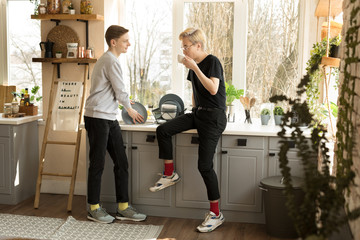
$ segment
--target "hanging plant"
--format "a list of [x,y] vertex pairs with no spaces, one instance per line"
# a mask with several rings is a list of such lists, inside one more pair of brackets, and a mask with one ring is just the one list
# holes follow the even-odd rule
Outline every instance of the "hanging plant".
[[[298,85],[297,96],[293,98],[282,95],[273,96],[270,101],[276,103],[285,101],[292,107],[293,111],[287,111],[281,124],[281,130],[278,134],[281,139],[279,158],[281,173],[284,177],[285,191],[287,198],[287,206],[289,215],[292,219],[298,235],[303,239],[327,239],[333,232],[338,230],[342,225],[350,220],[354,220],[360,217],[360,207],[351,210],[345,198],[350,192],[350,187],[354,185],[355,173],[352,168],[353,163],[352,156],[354,146],[353,139],[353,127],[352,120],[354,116],[355,85],[356,77],[352,75],[350,65],[358,63],[359,59],[355,54],[359,44],[358,34],[359,24],[355,21],[356,13],[360,11],[360,6],[351,11],[350,26],[346,34],[345,43],[345,50],[346,56],[344,70],[344,78],[341,88],[339,99],[337,142],[336,163],[337,168],[336,175],[332,175],[330,169],[329,150],[326,145],[328,141],[326,129],[314,118],[307,101],[303,101],[302,96],[307,90],[312,77],[319,68],[320,60],[314,57],[311,65],[308,65],[307,73]],[[302,162],[304,171],[304,182],[302,188],[305,197],[300,205],[296,204],[292,180],[287,153],[289,149],[288,141],[294,141],[298,151],[298,155]],[[311,130],[310,138],[303,133],[300,123],[305,123]],[[298,113],[299,121],[291,121],[294,112]],[[345,217],[338,214],[345,207]]]
[[[330,113],[329,113],[328,109],[324,104],[319,102],[320,92],[319,84],[324,80],[324,73],[320,66],[321,61],[323,56],[326,56],[327,39],[325,38],[320,42],[314,44],[310,54],[310,58],[306,64],[307,65],[306,70],[309,74],[312,67],[317,66],[317,68],[309,75],[310,79],[306,87],[306,92],[307,100],[309,107],[310,111],[314,116],[315,125],[318,124],[324,124],[324,120],[328,118]],[[340,35],[330,39],[329,43],[330,49],[329,48],[330,56],[333,52],[335,48],[340,46],[341,40]],[[337,68],[333,68],[332,73],[332,77],[335,77],[335,83],[334,88],[337,89],[338,85],[339,71]],[[333,109],[336,106],[332,106]]]

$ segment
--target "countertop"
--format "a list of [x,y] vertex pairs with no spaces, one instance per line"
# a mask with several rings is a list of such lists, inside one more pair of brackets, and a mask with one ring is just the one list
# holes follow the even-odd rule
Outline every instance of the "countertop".
[[[275,125],[272,123],[268,125],[261,125],[260,119],[252,119],[252,124],[243,123],[241,122],[228,122],[225,130],[222,135],[231,135],[252,136],[263,136],[278,137],[277,133],[282,129],[280,127]],[[156,132],[156,128],[160,125],[155,123],[149,122],[142,124],[126,124],[120,120],[120,126],[123,131],[135,131],[152,132]],[[311,135],[310,129],[305,128],[303,129],[305,137],[310,137]],[[192,129],[182,133],[192,133],[196,134],[198,130]],[[45,121],[39,120],[38,125],[45,125]],[[84,128],[83,122],[80,126],[80,128]],[[0,124],[3,124],[0,120]],[[42,117],[36,118],[38,119]]]
[[18,125],[34,121],[38,121],[37,120],[42,118],[42,115],[28,116],[16,118],[6,118],[2,117],[2,113],[0,116],[0,124],[7,125]]
[[[261,125],[260,119],[252,119],[254,123],[250,124],[238,122],[233,122],[235,123],[228,122],[225,130],[222,135],[233,135],[254,136],[278,136],[277,133],[281,130],[280,126],[277,126],[273,124],[267,125]],[[149,123],[147,122],[144,124],[138,124],[130,125],[120,122],[121,129],[127,131],[140,131],[155,132],[158,124]],[[310,136],[310,129],[304,129],[305,136]],[[193,129],[194,130],[189,130],[182,133],[197,133],[197,131]]]

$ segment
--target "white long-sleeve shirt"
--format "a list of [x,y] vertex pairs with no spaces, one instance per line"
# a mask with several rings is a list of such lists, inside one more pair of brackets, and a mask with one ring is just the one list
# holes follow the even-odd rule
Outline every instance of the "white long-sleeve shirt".
[[130,103],[129,94],[125,90],[125,86],[121,66],[117,57],[111,52],[107,51],[100,57],[94,67],[91,78],[91,83],[90,94],[86,101],[84,115],[90,117],[112,120],[116,120],[116,116],[119,112],[118,107],[119,103],[127,109],[131,107]]

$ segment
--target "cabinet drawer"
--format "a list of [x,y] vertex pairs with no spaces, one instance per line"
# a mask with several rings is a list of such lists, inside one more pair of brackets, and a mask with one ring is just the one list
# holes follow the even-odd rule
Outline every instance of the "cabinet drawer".
[[198,146],[199,142],[199,136],[196,134],[177,134],[176,137],[176,145],[181,146]]
[[132,135],[132,144],[142,144],[157,145],[157,141],[156,134],[155,132],[133,132]]
[[0,125],[0,136],[3,137],[10,137],[10,127],[8,126]]
[[[269,149],[275,150],[279,150],[281,146],[281,143],[279,142],[281,139],[282,138],[278,138],[270,137],[269,140]],[[296,151],[297,149],[294,141],[289,140],[288,142],[289,146],[289,151]]]
[[250,149],[264,149],[265,143],[265,138],[263,137],[242,136],[223,136],[222,139],[222,147],[239,148],[239,149],[243,148]]

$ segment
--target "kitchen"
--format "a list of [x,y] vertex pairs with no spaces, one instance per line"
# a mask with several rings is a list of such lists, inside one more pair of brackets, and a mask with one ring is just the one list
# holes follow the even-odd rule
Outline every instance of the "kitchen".
[[[125,9],[120,7],[121,1],[93,1],[93,5],[94,13],[104,16],[104,21],[89,21],[89,43],[95,50],[96,57],[98,57],[106,50],[103,39],[99,35],[92,33],[104,32],[107,26],[115,22],[124,22]],[[276,137],[276,127],[273,122],[267,127],[261,127],[259,117],[261,116],[253,111],[253,124],[249,126],[242,124],[245,118],[243,108],[238,100],[235,103],[235,109],[239,109],[235,114],[235,123],[228,123],[227,135],[235,134],[242,136],[250,136],[263,137],[265,153],[261,153],[265,156],[269,149],[269,137]],[[316,1],[304,1],[299,5],[305,8],[300,25],[309,30],[304,32],[300,35],[309,41],[302,41],[302,45],[306,51],[300,52],[304,55],[301,65],[304,69],[311,48],[316,39],[314,32],[321,31],[316,27],[321,25],[314,16],[314,12],[316,7]],[[71,172],[72,168],[73,153],[68,146],[56,147],[48,148],[51,161],[47,167],[47,171],[64,172]],[[78,169],[75,187],[75,195],[86,196],[86,135],[84,130],[81,139],[80,151]],[[69,189],[67,180],[62,181],[54,177],[45,177],[42,182],[42,193],[68,194]],[[48,104],[50,96],[51,82],[54,67],[48,63],[42,63],[42,69],[43,109],[48,109]],[[188,109],[189,103],[186,102],[188,98],[184,96],[186,86],[182,84],[183,80],[181,73],[183,70],[180,65],[173,64],[172,69],[176,73],[171,83],[172,92],[182,97]],[[70,81],[83,79],[84,75],[83,66],[77,66],[74,64],[61,64],[60,70],[61,78]],[[239,67],[233,69],[233,79],[244,79],[246,75],[245,64],[247,58],[241,57],[247,53],[245,47],[237,46],[234,42],[234,51],[241,53],[237,55],[238,59],[233,58],[238,63]],[[74,29],[80,38],[81,43],[85,45],[85,32],[84,23],[72,21],[62,21],[60,25],[66,25]],[[54,22],[41,20],[41,25],[41,41],[46,41],[46,36],[55,25]],[[128,133],[133,131],[146,132],[154,132],[155,128],[148,124],[143,126],[134,126],[139,130],[135,130],[133,126],[124,125],[122,129]],[[50,133],[50,137],[62,141],[76,137],[74,133],[55,133]],[[45,121],[40,121],[38,125],[39,147],[39,156],[45,129]],[[235,211],[229,211],[229,221],[241,221]],[[259,205],[261,208],[261,191],[256,191],[255,195]],[[237,88],[245,88],[244,83],[233,81]],[[79,12],[80,1],[73,1],[75,7],[75,11]],[[170,54],[172,62],[176,62],[177,51]],[[175,35],[183,29],[181,25],[173,30]],[[263,222],[263,212],[254,222]],[[174,1],[175,9],[183,3],[180,1]],[[263,175],[257,175],[256,183],[268,174]],[[174,45],[180,47],[178,39],[172,40]],[[259,96],[257,99],[259,110],[261,102],[263,102]],[[245,4],[246,1],[235,1],[236,4]],[[47,116],[47,111],[45,110],[42,115],[45,120]],[[113,9],[119,7],[120,11],[114,13]],[[90,74],[94,64],[89,64]],[[195,218],[201,218],[200,213],[196,213]],[[235,5],[235,11],[239,11],[239,5]],[[239,36],[242,42],[246,42],[243,36]],[[40,196],[40,211],[43,199]],[[156,106],[159,100],[151,102]],[[137,201],[147,201],[146,198]],[[38,20],[31,20],[28,16],[29,21],[40,21]],[[240,8],[240,15],[244,8]],[[358,231],[354,230],[353,235]],[[165,194],[175,194],[173,192]],[[230,217],[233,213],[234,218]],[[242,29],[243,25],[238,27]],[[200,203],[194,203],[196,206]],[[244,129],[240,128],[244,125]],[[4,73],[8,71],[1,71]],[[185,147],[181,145],[178,147]],[[220,164],[218,164],[220,170]]]

